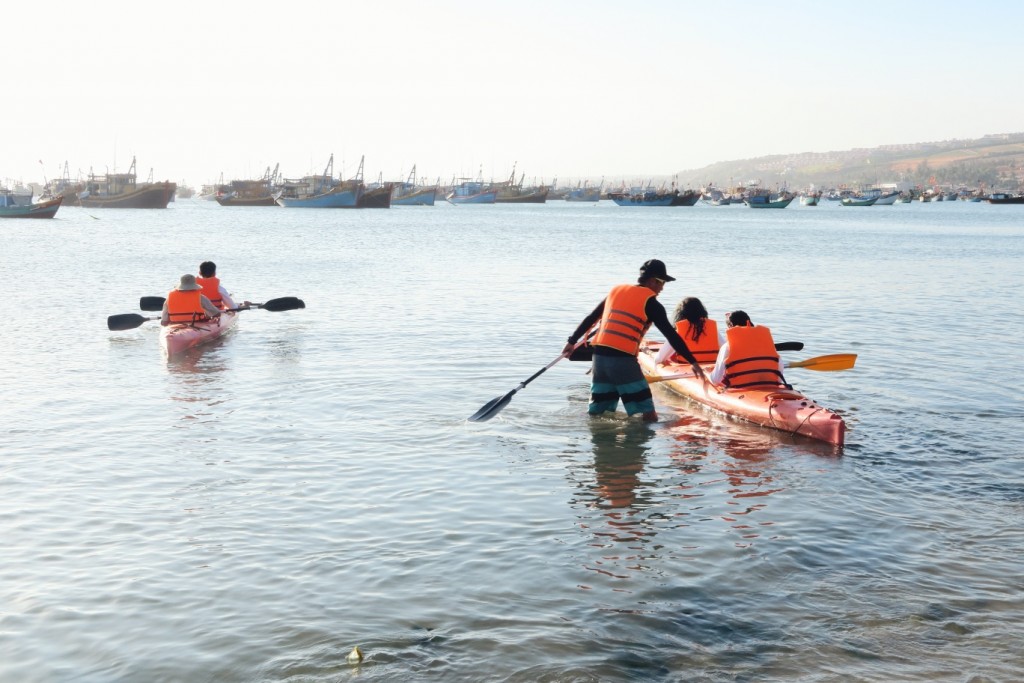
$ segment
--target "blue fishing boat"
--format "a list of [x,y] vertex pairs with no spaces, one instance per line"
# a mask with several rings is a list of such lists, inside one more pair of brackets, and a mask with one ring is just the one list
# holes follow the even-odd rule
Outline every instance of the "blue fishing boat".
[[453,190],[445,199],[454,204],[495,204],[497,196],[497,190],[490,185],[483,182],[482,179],[475,180],[461,179],[463,181],[455,186]]
[[774,199],[771,195],[751,195],[745,199],[745,204],[750,208],[767,209],[765,208],[776,209],[785,209],[792,201],[796,196],[786,192],[775,195]]
[[586,181],[581,185],[578,183],[577,187],[570,190],[565,197],[565,201],[576,202],[599,202],[601,193],[601,186],[595,187],[589,187]]
[[53,199],[33,204],[30,200],[26,203],[22,197],[8,191],[1,191],[0,196],[0,218],[53,218],[62,204],[63,197],[59,196]]
[[436,197],[437,185],[425,186],[416,184],[416,168],[414,164],[406,182],[396,186],[391,200],[392,206],[434,206]]
[[333,155],[332,153],[323,174],[316,176],[305,176],[298,180],[285,180],[276,201],[280,206],[288,208],[357,208],[365,187],[360,180],[343,181],[333,177]]

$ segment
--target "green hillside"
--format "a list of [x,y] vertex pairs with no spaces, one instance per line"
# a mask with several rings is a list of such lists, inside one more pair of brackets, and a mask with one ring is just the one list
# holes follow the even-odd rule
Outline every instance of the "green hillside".
[[681,186],[700,187],[712,182],[721,187],[759,180],[763,186],[786,186],[796,189],[804,187],[872,186],[881,183],[904,182],[925,187],[935,185],[1009,191],[1024,190],[1024,133],[989,135],[979,139],[904,144],[833,152],[778,155],[716,163],[703,168],[678,172],[678,180]]

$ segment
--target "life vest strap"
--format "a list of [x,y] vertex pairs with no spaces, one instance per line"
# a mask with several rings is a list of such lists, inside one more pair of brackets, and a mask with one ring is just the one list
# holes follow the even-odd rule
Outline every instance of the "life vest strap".
[[639,335],[630,334],[614,330],[609,330],[604,330],[605,334],[613,335],[625,338],[632,342],[638,343],[640,339]]
[[776,356],[763,356],[761,357],[756,357],[746,358],[731,362],[726,364],[726,368],[729,368],[739,364],[758,361],[769,361],[778,362],[779,358]]
[[619,309],[612,309],[610,313],[621,315],[632,319],[636,321],[642,325],[646,322],[644,318],[639,317],[627,311]]

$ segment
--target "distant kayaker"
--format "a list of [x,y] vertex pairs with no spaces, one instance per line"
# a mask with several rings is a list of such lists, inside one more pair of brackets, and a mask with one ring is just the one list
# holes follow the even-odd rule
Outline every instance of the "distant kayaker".
[[600,320],[593,341],[593,379],[588,414],[595,415],[616,410],[620,397],[628,415],[642,414],[644,421],[653,422],[658,420],[650,389],[636,358],[642,338],[653,323],[679,355],[691,364],[697,376],[704,378],[704,373],[684,341],[669,321],[663,305],[656,298],[666,283],[676,279],[667,274],[665,264],[656,258],[642,264],[636,285],[626,284],[616,286],[576,328],[563,349],[563,354],[570,354],[577,341]]
[[747,313],[741,310],[736,310],[726,315],[726,339],[719,350],[715,366],[708,378],[712,383],[729,389],[752,388],[788,387],[782,373],[783,366],[775,347],[774,340],[768,327],[755,326]]
[[161,316],[161,325],[166,325],[178,323],[189,323],[219,317],[221,312],[207,297],[202,294],[202,286],[198,284],[194,275],[190,274],[181,275],[179,284],[172,290],[168,294],[163,305]]
[[[686,343],[694,356],[701,364],[710,364],[716,361],[719,348],[724,342],[724,337],[718,330],[716,322],[708,317],[708,312],[698,297],[686,297],[676,307],[673,317],[676,330]],[[669,344],[663,344],[655,358],[658,365],[670,362],[677,363],[682,360]]]
[[[199,267],[200,275],[197,279],[198,284],[202,286],[203,295],[212,302],[214,306],[222,310],[238,308],[228,292],[216,275],[216,264],[211,261],[203,261]],[[246,300],[241,308],[247,310],[250,306],[250,302]]]

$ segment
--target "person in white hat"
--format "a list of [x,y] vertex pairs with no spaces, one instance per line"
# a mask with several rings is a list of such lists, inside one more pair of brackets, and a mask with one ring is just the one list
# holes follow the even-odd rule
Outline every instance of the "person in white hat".
[[201,320],[219,317],[221,312],[207,297],[202,294],[202,288],[193,274],[186,274],[181,276],[179,284],[166,296],[161,315],[161,325],[184,323],[190,324]]

